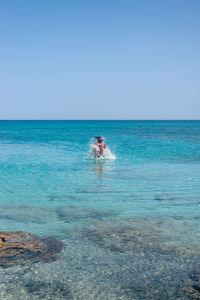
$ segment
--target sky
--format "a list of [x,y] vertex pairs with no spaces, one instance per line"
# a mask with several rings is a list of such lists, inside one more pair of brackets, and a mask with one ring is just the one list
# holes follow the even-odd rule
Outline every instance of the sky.
[[194,0],[56,0],[0,0],[0,119],[130,119],[200,119],[200,0]]

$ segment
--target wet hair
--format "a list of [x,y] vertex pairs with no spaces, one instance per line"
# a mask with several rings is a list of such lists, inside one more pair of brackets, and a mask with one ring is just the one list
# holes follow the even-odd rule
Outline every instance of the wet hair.
[[95,139],[100,140],[100,139],[103,140],[103,137],[99,136],[95,136]]

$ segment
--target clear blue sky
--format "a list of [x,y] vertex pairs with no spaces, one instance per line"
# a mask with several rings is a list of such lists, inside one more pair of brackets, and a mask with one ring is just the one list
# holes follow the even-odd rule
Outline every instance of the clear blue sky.
[[200,119],[200,0],[195,0],[92,0],[0,0],[0,119]]

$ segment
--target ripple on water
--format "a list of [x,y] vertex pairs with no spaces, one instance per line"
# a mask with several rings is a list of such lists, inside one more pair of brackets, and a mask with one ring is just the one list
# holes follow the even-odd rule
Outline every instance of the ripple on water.
[[67,206],[65,207],[61,207],[58,209],[57,210],[57,217],[62,221],[67,223],[71,222],[84,221],[99,220],[107,218],[111,218],[117,216],[119,212],[118,211],[106,210],[101,210],[84,207],[76,206]]
[[[49,299],[84,299],[90,300],[95,299],[103,300],[108,299],[138,300],[145,299],[153,300],[164,299],[200,299],[200,293],[198,289],[200,280],[199,263],[200,244],[199,240],[200,232],[200,220],[196,218],[170,217],[156,217],[149,217],[100,221],[83,229],[68,231],[64,241],[67,245],[59,255],[59,260],[51,261],[47,263],[40,262],[29,267],[20,265],[9,268],[9,272],[5,270],[3,278],[9,278],[2,290],[2,295],[6,296],[4,288],[7,288],[7,295],[17,298],[23,297]],[[0,269],[0,279],[2,273]]]
[[[121,266],[121,272],[116,268],[113,272],[113,282],[118,281],[122,295],[126,295],[128,299],[180,299],[181,296],[184,299],[200,299],[200,271],[196,272],[195,283],[191,281],[191,274],[195,266],[199,263],[200,243],[198,238],[200,233],[199,226],[197,230],[200,221],[178,217],[150,217],[146,218],[136,218],[132,219],[102,222],[87,228],[82,233],[88,240],[108,253],[109,251],[118,257],[118,262]],[[191,229],[193,233],[191,236]]]

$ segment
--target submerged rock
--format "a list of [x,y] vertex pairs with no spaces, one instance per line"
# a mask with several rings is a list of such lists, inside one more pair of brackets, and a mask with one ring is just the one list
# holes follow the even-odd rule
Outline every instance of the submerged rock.
[[188,283],[188,286],[183,289],[184,292],[187,297],[187,299],[200,299],[200,268],[191,271],[190,276],[191,282]]
[[74,221],[78,222],[90,220],[101,220],[107,218],[111,218],[117,215],[119,213],[114,211],[92,209],[83,207],[74,206],[70,206],[68,207],[63,207],[58,209],[57,212],[57,217],[62,221],[66,223],[74,222]]
[[120,282],[122,294],[126,294],[126,299],[152,299],[156,300],[165,299],[180,299],[184,300],[189,299],[200,299],[200,269],[199,260],[200,246],[198,240],[199,234],[198,225],[200,223],[193,219],[188,219],[180,217],[163,217],[149,217],[122,219],[118,219],[110,221],[99,222],[89,226],[82,231],[82,236],[99,248],[100,247],[104,249],[106,255],[110,255],[113,251],[113,257],[117,259],[123,271],[113,272],[112,278]]
[[23,223],[27,224],[32,223],[41,224],[45,224],[56,218],[56,213],[51,209],[47,209],[45,208],[22,205],[17,206],[11,205],[1,205],[0,208],[0,221],[1,219],[4,223],[4,220],[9,221],[14,221],[18,223]]
[[73,298],[70,289],[68,285],[58,281],[59,282],[55,281],[51,282],[39,281],[32,280],[29,282],[24,284],[24,287],[28,294],[33,295],[36,297],[40,297],[40,299],[45,299],[48,294],[51,295],[52,298],[50,299],[59,299],[72,300]]
[[17,264],[21,264],[23,265],[29,263],[33,263],[41,261],[43,262],[47,262],[56,260],[56,254],[62,249],[64,245],[62,242],[50,237],[45,238],[41,238],[26,232],[18,231],[20,232],[0,232],[0,267],[4,268],[13,266]]
[[167,243],[168,240],[166,235],[157,228],[150,227],[144,222],[140,223],[135,220],[122,220],[121,222],[120,220],[101,223],[88,227],[83,233],[87,238],[99,246],[110,249],[112,251],[116,251],[123,252],[132,251],[153,252],[162,255],[177,255],[178,250],[173,246]]

